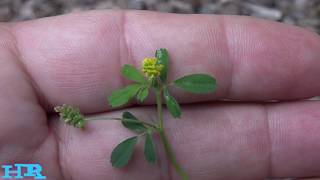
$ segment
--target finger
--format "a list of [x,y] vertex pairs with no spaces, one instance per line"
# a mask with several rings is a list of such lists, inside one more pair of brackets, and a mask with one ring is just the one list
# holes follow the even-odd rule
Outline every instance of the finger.
[[147,56],[153,56],[155,49],[163,47],[169,50],[171,60],[170,64],[169,79],[173,80],[186,74],[200,72],[213,74],[217,79],[218,87],[215,95],[193,96],[181,92],[175,89],[173,94],[179,94],[178,99],[182,102],[190,102],[217,99],[257,100],[285,100],[311,97],[319,94],[320,86],[317,79],[320,75],[320,38],[315,34],[299,28],[277,23],[245,17],[201,15],[180,15],[134,11],[95,11],[85,13],[68,15],[15,24],[11,26],[16,39],[21,59],[29,72],[39,92],[50,106],[65,103],[73,104],[88,112],[94,112],[106,109],[106,96],[110,95],[111,91],[124,85],[120,72],[121,64],[135,64],[138,68],[142,59]]
[[[55,147],[56,143],[55,139],[49,132],[47,121],[46,113],[37,101],[37,97],[27,75],[23,69],[12,45],[12,36],[9,31],[0,24],[0,161],[1,165],[11,165],[19,163],[40,163],[45,167],[44,172],[48,179],[61,179],[60,171],[57,165],[57,152]],[[1,180],[4,173],[4,168],[1,168],[0,173]]]
[[[165,116],[168,136],[179,161],[187,171],[191,179],[209,180],[214,179],[244,179],[249,180],[264,179],[268,177],[316,177],[320,175],[320,137],[319,128],[320,102],[305,101],[307,102],[263,105],[253,104],[224,104],[220,103],[200,106],[191,105],[183,107],[184,113],[181,120],[177,121]],[[166,161],[162,151],[156,166],[149,165],[144,159],[143,155],[142,142],[135,151],[135,156],[129,167],[121,170],[112,168],[109,160],[112,149],[125,138],[133,135],[118,122],[108,121],[88,122],[84,132],[58,123],[57,133],[59,137],[61,163],[67,177],[71,176],[76,179],[118,179],[157,179],[179,179],[172,169],[166,171]],[[138,118],[148,118],[155,113],[151,108],[138,108],[130,109]],[[105,113],[105,115],[114,117],[119,116],[119,112]],[[159,144],[158,149],[163,149]]]

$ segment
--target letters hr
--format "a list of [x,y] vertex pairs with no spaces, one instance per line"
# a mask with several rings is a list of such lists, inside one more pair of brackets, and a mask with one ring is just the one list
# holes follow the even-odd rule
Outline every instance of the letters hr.
[[[14,178],[17,179],[21,179],[25,177],[34,177],[34,179],[46,179],[46,176],[44,176],[41,174],[42,168],[39,164],[15,164],[13,165],[15,166],[9,165],[2,165],[2,168],[4,172],[4,176],[1,177],[4,179],[10,179]],[[22,174],[23,167],[24,168],[26,168],[26,173]],[[14,170],[14,166],[16,168],[16,170]]]

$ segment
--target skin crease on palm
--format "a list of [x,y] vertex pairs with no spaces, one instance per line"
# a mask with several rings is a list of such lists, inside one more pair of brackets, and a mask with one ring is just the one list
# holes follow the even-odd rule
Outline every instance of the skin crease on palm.
[[[91,121],[83,131],[63,124],[52,111],[53,107],[64,103],[75,105],[88,115],[118,116],[125,110],[129,110],[138,116],[147,119],[155,118],[154,95],[150,96],[145,104],[133,103],[125,108],[112,111],[107,104],[106,97],[114,90],[130,83],[120,75],[120,67],[124,64],[132,64],[139,66],[143,58],[153,56],[156,49],[167,48],[171,57],[169,76],[169,81],[186,74],[200,72],[209,73],[216,77],[218,84],[217,93],[209,95],[191,95],[178,89],[172,88],[173,95],[182,103],[182,119],[178,121],[172,119],[165,113],[167,133],[180,162],[190,175],[190,179],[213,180],[255,180],[270,177],[320,177],[320,102],[302,100],[320,94],[320,39],[318,35],[301,28],[247,17],[202,15],[182,15],[135,11],[92,11],[17,23],[0,23],[0,160],[1,164],[20,163],[40,163],[43,167],[43,173],[50,180],[70,179],[81,180],[93,179],[98,180],[135,180],[146,179],[155,180],[180,179],[170,167],[159,144],[159,157],[157,165],[149,165],[143,158],[143,150],[141,144],[136,150],[133,159],[127,168],[114,170],[109,162],[112,149],[122,140],[133,135],[118,122],[110,121]],[[278,100],[278,102],[266,102],[270,100]],[[230,99],[238,101],[220,101]]]

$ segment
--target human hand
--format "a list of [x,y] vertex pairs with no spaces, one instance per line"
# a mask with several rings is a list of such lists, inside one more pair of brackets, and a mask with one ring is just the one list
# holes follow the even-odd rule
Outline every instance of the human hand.
[[[119,114],[123,111],[111,110],[107,105],[106,97],[115,89],[123,86],[126,81],[121,77],[119,68],[124,64],[139,64],[144,57],[152,56],[155,49],[164,47],[169,50],[171,62],[169,80],[189,73],[200,72],[210,73],[216,77],[218,88],[214,95],[193,95],[174,89],[173,94],[182,104],[183,112],[182,119],[178,121],[170,119],[166,122],[168,135],[178,159],[192,179],[210,180],[215,179],[263,179],[269,177],[301,177],[320,176],[320,105],[318,101],[303,101],[303,99],[319,95],[320,87],[318,80],[320,76],[320,38],[315,34],[299,28],[277,23],[245,17],[201,15],[180,15],[133,11],[93,11],[85,13],[74,14],[25,22],[0,24],[0,150],[0,160],[1,164],[20,163],[40,163],[48,180],[72,179],[79,180],[96,179],[179,179],[169,167],[164,152],[160,151],[157,165],[151,166],[143,160],[141,148],[136,149],[134,158],[125,169],[113,169],[109,161],[110,153],[117,143],[131,134],[117,122],[90,122],[83,131],[65,125],[57,120],[57,116],[52,115],[53,107],[64,103],[74,105],[80,108],[82,112],[93,115],[100,113],[111,115]],[[145,104],[132,104],[131,109],[135,114],[147,116],[152,109],[145,105],[154,103],[150,100]],[[280,102],[266,103],[270,100],[279,100]],[[230,99],[239,101],[216,101]]]

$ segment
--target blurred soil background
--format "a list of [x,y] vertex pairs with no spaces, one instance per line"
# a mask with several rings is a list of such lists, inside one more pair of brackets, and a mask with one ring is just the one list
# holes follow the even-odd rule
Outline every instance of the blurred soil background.
[[68,13],[77,11],[81,11],[93,9],[136,9],[149,10],[178,13],[196,13],[215,14],[246,15],[253,16],[296,25],[308,28],[320,34],[320,0],[0,0],[0,21],[19,21]]

